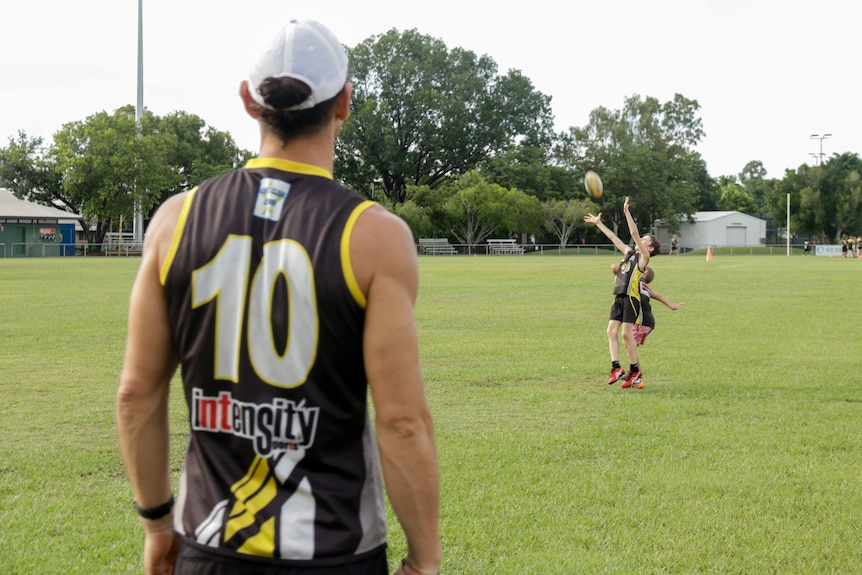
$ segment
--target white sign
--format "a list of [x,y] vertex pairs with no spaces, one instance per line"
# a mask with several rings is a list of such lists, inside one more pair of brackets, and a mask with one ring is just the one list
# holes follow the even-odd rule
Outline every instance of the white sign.
[[818,256],[842,256],[842,245],[817,245],[814,253]]

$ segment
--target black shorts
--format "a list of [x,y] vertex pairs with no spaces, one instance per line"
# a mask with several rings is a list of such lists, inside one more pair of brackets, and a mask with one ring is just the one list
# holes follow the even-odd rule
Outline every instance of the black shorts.
[[182,542],[175,565],[173,575],[388,575],[387,555],[385,546],[358,561],[347,564],[334,566],[286,567],[251,560],[246,561],[205,552]]
[[609,319],[612,321],[619,321],[623,323],[635,323],[640,315],[641,307],[639,299],[626,295],[616,295],[612,305]]
[[644,326],[653,329],[655,326],[655,319],[653,314],[644,310],[644,314],[643,312],[640,323]]

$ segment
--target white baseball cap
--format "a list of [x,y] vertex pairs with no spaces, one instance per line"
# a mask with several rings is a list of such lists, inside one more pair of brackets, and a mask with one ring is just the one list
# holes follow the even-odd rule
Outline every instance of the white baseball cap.
[[274,108],[265,102],[259,91],[259,87],[266,78],[292,78],[303,82],[311,88],[311,94],[304,102],[284,109],[290,111],[311,108],[336,96],[342,89],[347,81],[348,67],[348,58],[343,46],[329,29],[321,23],[310,20],[293,20],[280,30],[269,48],[260,58],[249,74],[250,93],[256,102],[268,108]]

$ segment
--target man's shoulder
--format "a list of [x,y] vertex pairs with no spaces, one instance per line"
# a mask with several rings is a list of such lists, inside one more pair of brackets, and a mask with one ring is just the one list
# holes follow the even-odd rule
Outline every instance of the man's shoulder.
[[391,235],[402,239],[409,235],[412,242],[412,233],[404,220],[379,204],[374,203],[362,212],[361,216],[357,220],[356,225],[357,229],[362,229],[370,232],[377,238],[375,243],[382,239],[386,239]]

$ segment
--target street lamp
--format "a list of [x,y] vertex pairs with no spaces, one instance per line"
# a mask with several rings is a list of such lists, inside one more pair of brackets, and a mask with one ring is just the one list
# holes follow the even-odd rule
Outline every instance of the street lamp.
[[[137,91],[136,114],[136,124],[137,134],[140,135],[141,123],[143,115],[143,15],[142,0],[138,0],[138,39],[137,62]],[[144,232],[143,227],[143,217],[141,201],[142,193],[138,188],[139,184],[136,182],[135,189],[133,231],[133,236],[136,244],[142,245]]]
[[823,140],[833,135],[828,133],[821,135],[817,134],[813,134],[809,137],[812,139],[819,139],[820,142],[819,164],[822,164],[824,154],[823,153]]

